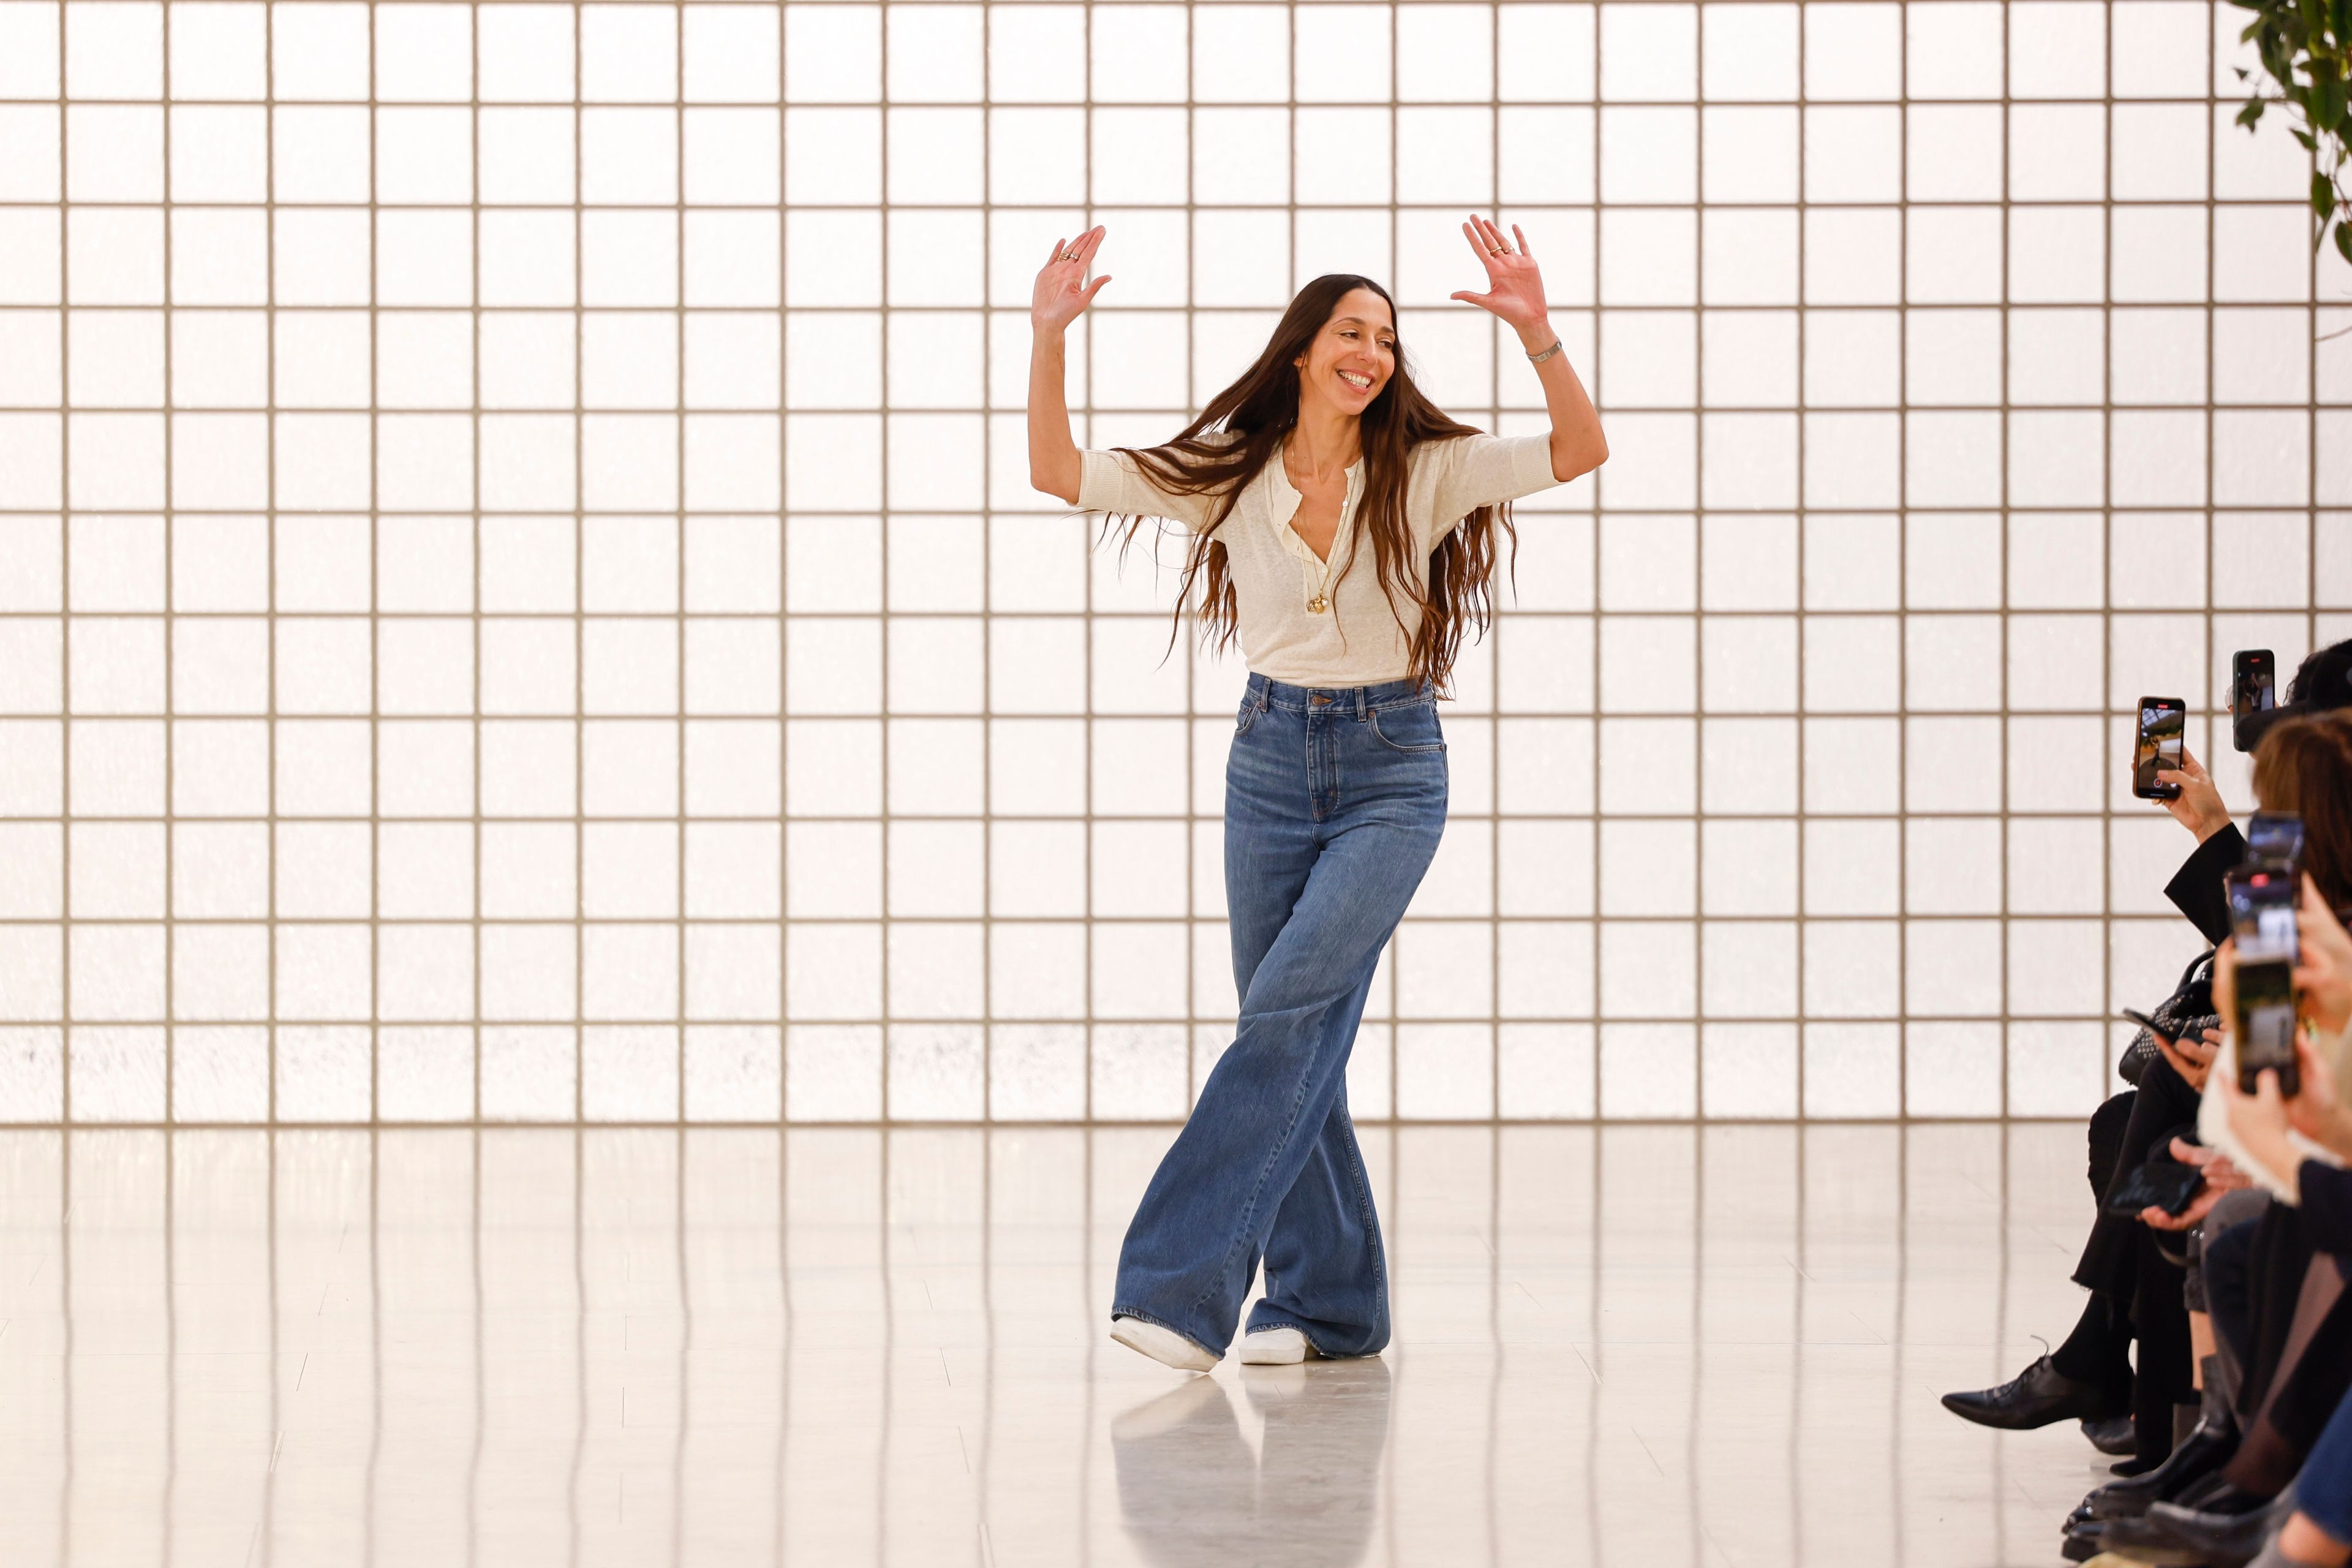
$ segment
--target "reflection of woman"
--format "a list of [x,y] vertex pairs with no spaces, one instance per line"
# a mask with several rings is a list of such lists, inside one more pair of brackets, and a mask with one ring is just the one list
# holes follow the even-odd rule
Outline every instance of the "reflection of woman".
[[1135,1215],[1120,1256],[1112,1337],[1177,1369],[1203,1370],[1223,1355],[1262,1255],[1267,1280],[1242,1359],[1264,1363],[1378,1352],[1388,1340],[1387,1283],[1371,1197],[1345,1105],[1344,1068],[1377,960],[1434,853],[1445,816],[1447,769],[1436,709],[1465,625],[1484,627],[1507,502],[1595,468],[1607,454],[1596,416],[1551,330],[1536,263],[1486,221],[1463,226],[1486,268],[1489,292],[1458,294],[1515,327],[1543,384],[1550,434],[1500,440],[1450,420],[1416,388],[1402,358],[1391,300],[1368,278],[1329,274],[1301,289],[1255,363],[1172,440],[1147,450],[1080,451],[1071,437],[1064,397],[1064,332],[1108,279],[1083,280],[1105,232],[1098,226],[1055,254],[1035,280],[1029,427],[1033,484],[1107,515],[1173,519],[1192,532],[1182,595],[1221,645],[1238,637],[1252,670],[1229,761],[1224,858],[1240,1026]]
[[1244,1373],[1244,1388],[1265,1421],[1261,1458],[1254,1460],[1224,1389],[1213,1379],[1191,1379],[1120,1416],[1110,1428],[1123,1522],[1147,1562],[1171,1565],[1278,1562],[1287,1568],[1344,1568],[1360,1562],[1370,1543],[1377,1510],[1379,1470],[1388,1435],[1391,1389],[1388,1369],[1379,1360],[1307,1375],[1304,1371]]

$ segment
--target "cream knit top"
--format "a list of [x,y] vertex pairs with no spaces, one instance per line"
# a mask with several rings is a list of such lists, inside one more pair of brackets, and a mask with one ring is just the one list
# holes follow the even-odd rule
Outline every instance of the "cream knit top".
[[[1407,678],[1419,610],[1403,601],[1391,612],[1368,542],[1356,562],[1355,516],[1365,481],[1361,458],[1347,469],[1347,487],[1328,565],[1289,526],[1303,499],[1287,480],[1279,448],[1246,486],[1216,537],[1225,546],[1237,604],[1238,637],[1249,669],[1282,683],[1328,689],[1376,684]],[[1554,485],[1548,434],[1507,438],[1478,434],[1419,445],[1410,457],[1404,508],[1420,547],[1414,563],[1425,588],[1428,557],[1445,535],[1476,508],[1514,500]],[[1171,494],[1150,481],[1131,455],[1092,449],[1083,451],[1078,506],[1085,510],[1160,516],[1194,531],[1210,521],[1219,497]],[[1307,607],[1319,595],[1328,603],[1320,614]]]

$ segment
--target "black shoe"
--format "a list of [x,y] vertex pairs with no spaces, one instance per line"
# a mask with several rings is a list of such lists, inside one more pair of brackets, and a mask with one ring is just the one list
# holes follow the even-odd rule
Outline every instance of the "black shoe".
[[2186,1511],[2238,1516],[2263,1508],[2273,1500],[2242,1489],[2231,1483],[2222,1473],[2215,1472],[2186,1488],[2168,1503]]
[[2160,1536],[2162,1544],[2186,1551],[2194,1562],[2213,1568],[2243,1568],[2259,1555],[2272,1532],[2280,1527],[2294,1510],[2293,1489],[2242,1511],[2223,1514],[2189,1510],[2169,1503],[2155,1503],[2143,1519],[2111,1521],[2105,1537],[2111,1549],[2126,1550],[2126,1532],[2145,1530]]
[[2060,1375],[2046,1353],[2013,1380],[1992,1388],[1945,1394],[1940,1402],[1955,1414],[1982,1426],[2009,1430],[2034,1429],[2063,1420],[2101,1419],[2116,1414],[2122,1405],[2095,1384]]
[[2136,1440],[2132,1418],[2127,1414],[2101,1418],[2082,1420],[2081,1426],[2084,1436],[2100,1453],[2118,1457],[2134,1453]]
[[2062,1555],[2068,1562],[2087,1563],[2105,1551],[2104,1521],[2071,1521],[2062,1542]]
[[2173,1500],[2221,1468],[2235,1454],[2240,1440],[2234,1427],[2220,1429],[2200,1423],[2162,1464],[2142,1474],[2106,1484],[2094,1490],[2085,1500],[2095,1518],[2114,1519],[2135,1517],[2145,1513],[2151,1503]]

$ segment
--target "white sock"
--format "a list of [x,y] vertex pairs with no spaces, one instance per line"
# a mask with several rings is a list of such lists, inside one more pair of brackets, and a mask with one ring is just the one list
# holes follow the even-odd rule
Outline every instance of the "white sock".
[[1318,1353],[1298,1329],[1287,1325],[1250,1331],[1244,1338],[1240,1359],[1244,1365],[1286,1365],[1297,1363]]
[[1186,1372],[1205,1372],[1213,1369],[1220,1358],[1181,1334],[1136,1317],[1115,1317],[1110,1338],[1172,1369]]

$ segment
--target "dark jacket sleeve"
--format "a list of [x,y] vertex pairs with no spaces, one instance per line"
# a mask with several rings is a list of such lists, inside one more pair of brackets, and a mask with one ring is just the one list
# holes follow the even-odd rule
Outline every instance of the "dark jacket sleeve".
[[2231,924],[2223,882],[2225,873],[2243,861],[2246,843],[2234,823],[2222,827],[2197,847],[2166,888],[2166,895],[2213,945],[2218,945],[2231,934]]
[[2304,1231],[2314,1249],[2340,1256],[2352,1255],[2352,1172],[2306,1158],[2299,1168],[2300,1211]]

